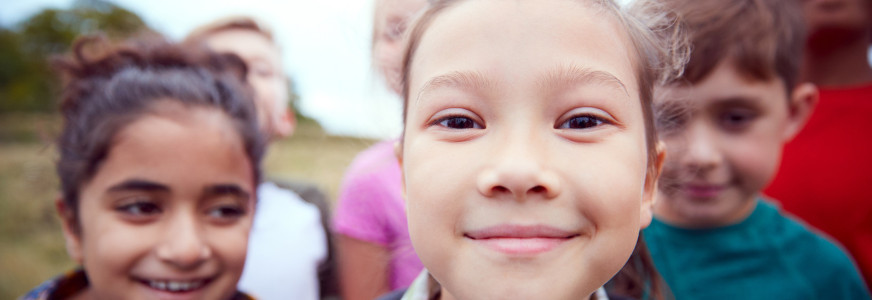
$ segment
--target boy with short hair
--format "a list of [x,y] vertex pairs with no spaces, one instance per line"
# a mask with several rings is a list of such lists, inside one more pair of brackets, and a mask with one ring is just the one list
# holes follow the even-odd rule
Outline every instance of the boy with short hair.
[[[258,203],[250,238],[245,268],[239,282],[239,288],[260,299],[319,299],[327,293],[333,293],[332,270],[329,265],[329,254],[330,244],[326,220],[328,216],[326,198],[316,187],[300,182],[262,182],[257,188]],[[221,19],[196,29],[186,38],[185,43],[192,47],[205,47],[216,52],[237,54],[248,66],[247,80],[253,91],[260,127],[267,133],[270,143],[293,134],[296,124],[294,113],[289,106],[288,81],[282,69],[280,50],[269,29],[254,19],[240,16]]]
[[655,220],[643,233],[655,264],[677,299],[869,299],[868,294],[852,262],[839,247],[783,214],[772,204],[761,198],[761,191],[772,178],[777,170],[783,144],[801,129],[817,100],[817,90],[812,84],[797,82],[804,38],[801,14],[794,0],[664,0],[677,22],[684,22],[693,51],[683,76],[656,89],[655,105],[658,127],[668,153],[661,180],[659,202],[654,206]]

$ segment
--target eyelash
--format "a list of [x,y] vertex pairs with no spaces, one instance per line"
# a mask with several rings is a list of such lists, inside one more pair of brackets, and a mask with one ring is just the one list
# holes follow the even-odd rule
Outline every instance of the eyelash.
[[141,221],[152,217],[163,212],[162,211],[161,207],[153,201],[147,198],[136,198],[124,202],[116,207],[114,210],[132,219]]
[[223,221],[232,221],[238,219],[243,216],[247,213],[246,209],[238,205],[220,205],[215,207],[211,208],[207,211],[207,215],[211,218],[216,219]]
[[[430,124],[432,126],[437,126],[445,128],[458,130],[469,129],[484,129],[485,127],[474,119],[468,116],[459,114],[452,114],[447,116],[441,117]],[[456,124],[457,121],[462,121],[466,124]]]
[[559,120],[563,120],[555,124],[554,128],[557,129],[584,130],[591,130],[604,125],[611,125],[615,124],[614,120],[606,113],[598,109],[590,108],[579,108],[573,110],[566,114],[564,114],[569,116]]

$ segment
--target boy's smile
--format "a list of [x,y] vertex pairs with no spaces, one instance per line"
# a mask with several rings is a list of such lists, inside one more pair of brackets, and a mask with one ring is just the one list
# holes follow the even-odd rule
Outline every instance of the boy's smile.
[[650,220],[649,206],[654,188],[646,189],[647,153],[644,119],[626,34],[607,14],[576,1],[480,1],[461,1],[434,20],[423,35],[410,68],[405,138],[401,149],[411,238],[416,251],[426,267],[443,288],[443,299],[580,299],[589,295],[623,266],[633,249],[639,232]]

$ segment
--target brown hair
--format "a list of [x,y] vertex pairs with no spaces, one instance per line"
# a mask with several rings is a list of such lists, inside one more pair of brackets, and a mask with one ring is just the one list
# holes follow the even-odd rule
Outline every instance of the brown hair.
[[94,177],[111,148],[115,134],[128,124],[147,114],[152,113],[153,105],[161,101],[178,102],[186,106],[199,106],[219,109],[232,121],[253,169],[255,184],[260,179],[260,161],[264,151],[264,138],[259,130],[250,94],[243,84],[246,68],[242,60],[233,55],[221,55],[187,50],[160,39],[141,40],[113,46],[101,38],[85,37],[75,41],[71,57],[55,59],[55,67],[65,80],[60,106],[64,124],[56,145],[60,156],[56,164],[64,202],[70,207],[77,224],[80,187]]
[[673,16],[680,19],[688,33],[693,49],[683,77],[678,79],[693,84],[700,82],[722,61],[729,58],[739,72],[754,79],[767,80],[778,78],[783,80],[789,94],[797,83],[806,34],[803,16],[800,5],[797,0],[663,0],[665,8],[674,12]]
[[[652,109],[654,85],[670,81],[681,76],[689,51],[681,28],[655,1],[648,1],[625,10],[611,0],[574,0],[601,8],[601,12],[612,17],[625,29],[632,47],[631,52],[635,56],[632,62],[635,69],[640,91],[640,99],[645,125],[647,151],[648,155],[648,173],[646,187],[652,187],[654,175],[658,172],[656,164],[657,159],[656,144],[658,140],[654,125],[654,118]],[[662,299],[664,287],[644,244],[640,234],[636,247],[627,264],[609,283],[610,291],[620,295],[642,298]],[[409,97],[409,78],[416,51],[422,37],[433,20],[445,10],[459,3],[471,0],[430,0],[430,5],[421,15],[410,31],[402,68],[402,96],[404,101],[403,118],[405,124]]]
[[247,30],[262,35],[275,46],[277,47],[271,31],[267,26],[250,17],[242,16],[233,16],[216,20],[212,22],[199,27],[195,29],[184,39],[183,43],[187,45],[193,45],[202,46],[206,39],[217,33],[232,30]]

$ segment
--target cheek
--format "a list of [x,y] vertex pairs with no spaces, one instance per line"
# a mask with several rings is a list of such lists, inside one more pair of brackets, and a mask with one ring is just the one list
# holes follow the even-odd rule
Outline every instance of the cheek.
[[223,262],[228,271],[232,273],[237,277],[241,275],[242,270],[247,252],[247,248],[251,223],[251,218],[239,221],[241,222],[230,227],[217,227],[210,228],[207,234],[213,250]]

